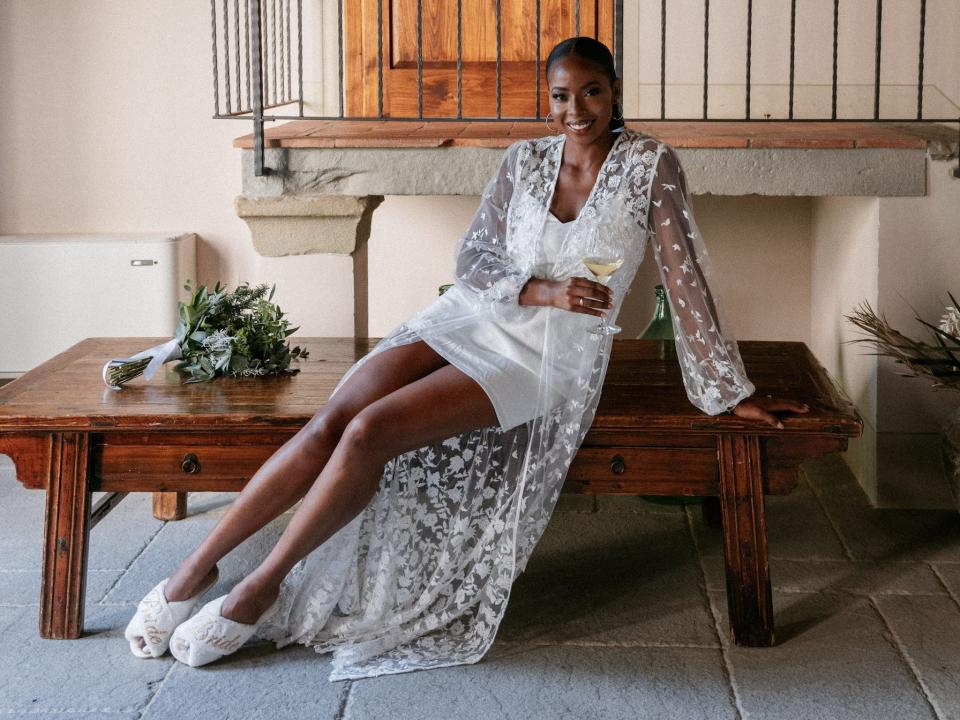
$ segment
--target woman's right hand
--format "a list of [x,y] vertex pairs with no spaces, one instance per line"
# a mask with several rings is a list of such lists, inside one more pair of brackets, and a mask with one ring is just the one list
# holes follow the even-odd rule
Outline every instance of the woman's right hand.
[[524,287],[518,299],[520,305],[534,305],[551,306],[572,312],[587,314],[603,317],[612,306],[612,291],[607,286],[583,277],[572,277],[556,281],[540,278],[531,278]]

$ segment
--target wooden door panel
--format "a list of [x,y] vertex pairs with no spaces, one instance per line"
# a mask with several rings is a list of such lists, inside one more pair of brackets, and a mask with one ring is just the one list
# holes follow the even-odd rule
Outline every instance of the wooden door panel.
[[[384,117],[414,117],[418,116],[417,47],[417,0],[361,0],[345,5],[345,113],[350,116],[376,117],[378,113],[378,2],[382,2],[382,107]],[[501,0],[501,109],[501,117],[536,117],[536,0]],[[496,0],[462,0],[461,32],[462,112],[464,117],[497,117]],[[423,117],[455,117],[457,112],[457,26],[456,3],[449,0],[422,0],[422,47]],[[545,61],[554,44],[575,33],[574,0],[541,0],[541,117],[548,111],[548,91],[542,74]],[[582,0],[580,4],[580,34],[597,37],[612,49],[612,9],[609,2]]]

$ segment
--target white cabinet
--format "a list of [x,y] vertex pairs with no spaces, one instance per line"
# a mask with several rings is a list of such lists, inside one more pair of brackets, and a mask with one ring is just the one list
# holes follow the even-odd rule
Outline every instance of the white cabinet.
[[118,336],[172,337],[176,329],[178,301],[188,299],[183,286],[188,277],[196,283],[196,234],[169,235],[149,234],[36,235],[0,235],[0,378],[16,377],[85,338]]

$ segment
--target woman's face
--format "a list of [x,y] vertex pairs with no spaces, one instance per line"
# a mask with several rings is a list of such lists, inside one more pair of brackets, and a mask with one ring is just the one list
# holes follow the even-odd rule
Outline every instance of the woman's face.
[[607,75],[597,64],[571,54],[554,63],[547,77],[550,95],[550,110],[554,122],[559,124],[568,139],[581,144],[604,142],[609,134],[609,124],[613,111],[613,104],[620,99],[620,80],[616,79],[612,85]]

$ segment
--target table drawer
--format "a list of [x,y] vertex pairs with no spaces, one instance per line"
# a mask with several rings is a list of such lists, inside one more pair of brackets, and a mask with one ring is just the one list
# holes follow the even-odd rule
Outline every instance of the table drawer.
[[703,447],[581,447],[571,465],[563,490],[567,492],[594,494],[641,494],[686,495],[717,494],[719,490],[719,472],[716,448]]
[[93,469],[97,489],[107,491],[172,491],[239,490],[263,464],[291,435],[258,435],[191,439],[182,435],[166,437],[158,434],[147,436],[105,436],[95,447]]

